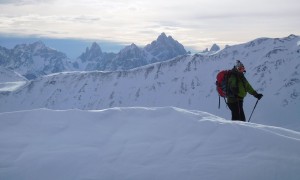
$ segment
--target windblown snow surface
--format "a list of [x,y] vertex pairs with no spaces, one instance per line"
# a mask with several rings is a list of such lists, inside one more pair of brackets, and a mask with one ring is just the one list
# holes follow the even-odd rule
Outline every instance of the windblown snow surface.
[[300,180],[300,133],[286,129],[250,123],[236,122],[229,121],[204,112],[187,110],[171,107],[151,108],[133,107],[115,108],[101,110],[88,111],[78,110],[63,110],[58,111],[43,109],[4,113],[0,113],[0,180],[7,180],[184,180],[293,180]]
[[19,74],[11,70],[4,68],[0,66],[0,93],[3,92],[9,92],[14,91],[22,87],[27,83],[27,79],[22,76]]

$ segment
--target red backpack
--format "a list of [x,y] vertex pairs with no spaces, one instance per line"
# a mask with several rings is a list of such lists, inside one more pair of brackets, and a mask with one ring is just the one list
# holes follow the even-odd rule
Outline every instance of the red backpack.
[[217,81],[216,82],[216,88],[219,95],[219,96],[223,97],[227,97],[228,92],[227,83],[228,85],[228,80],[231,74],[231,70],[223,70],[219,72],[216,77]]
[[228,80],[231,75],[231,70],[223,70],[219,72],[216,77],[217,81],[216,82],[216,88],[219,95],[219,109],[220,107],[220,97],[223,97],[225,101],[226,105],[227,103],[225,98],[228,96],[229,91],[228,86]]

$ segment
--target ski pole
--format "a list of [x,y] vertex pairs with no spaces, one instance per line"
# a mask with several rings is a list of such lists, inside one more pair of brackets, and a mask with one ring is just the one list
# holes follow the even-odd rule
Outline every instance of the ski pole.
[[251,114],[249,118],[248,122],[250,122],[250,120],[255,109],[258,103],[259,99],[257,99],[257,100]]

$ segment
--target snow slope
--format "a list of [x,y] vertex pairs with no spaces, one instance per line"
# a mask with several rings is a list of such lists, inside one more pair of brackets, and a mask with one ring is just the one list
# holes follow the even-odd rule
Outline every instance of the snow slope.
[[173,107],[153,108],[130,107],[128,108],[116,108],[93,111],[71,110],[57,111],[43,109],[0,114],[0,179],[7,180],[32,180],[36,179],[51,180],[94,180],[98,179],[147,180],[181,180],[185,179],[192,180],[206,179],[213,180],[225,179],[236,180],[264,180],[268,179],[277,180],[298,180],[300,176],[300,133],[286,129],[256,124],[228,121],[201,111],[190,111]]
[[[44,108],[57,109],[57,110],[74,108],[91,110],[92,109],[103,109],[112,107],[145,106],[149,107],[174,106],[189,109],[197,109],[229,119],[230,113],[222,99],[221,110],[218,109],[218,96],[215,89],[216,73],[222,69],[232,69],[236,59],[240,59],[246,67],[247,72],[245,76],[257,91],[264,94],[263,99],[259,102],[252,118],[252,122],[283,127],[300,131],[299,111],[300,97],[300,55],[299,36],[291,35],[285,38],[260,38],[246,43],[228,47],[210,56],[205,56],[197,54],[192,56],[186,55],[162,63],[158,63],[127,71],[107,72],[78,72],[53,74],[39,78],[31,82],[24,88],[5,95],[0,95],[0,112],[29,109]],[[254,106],[256,99],[248,94],[245,100],[244,108],[248,118]]]
[[19,74],[15,72],[10,70],[3,67],[0,67],[0,92],[9,92],[14,91],[22,87],[27,83],[27,79]]

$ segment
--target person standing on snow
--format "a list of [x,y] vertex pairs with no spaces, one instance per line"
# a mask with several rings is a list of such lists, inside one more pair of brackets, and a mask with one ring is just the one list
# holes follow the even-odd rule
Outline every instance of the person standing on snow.
[[246,73],[244,65],[238,60],[237,60],[235,65],[231,71],[231,75],[228,80],[228,87],[230,92],[231,92],[229,96],[227,98],[227,104],[229,108],[231,111],[232,116],[232,120],[245,121],[247,121],[246,120],[243,108],[243,100],[247,93],[251,94],[259,100],[261,99],[263,95],[256,92],[252,87],[245,77],[244,75],[245,71]]

